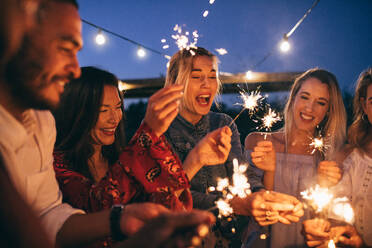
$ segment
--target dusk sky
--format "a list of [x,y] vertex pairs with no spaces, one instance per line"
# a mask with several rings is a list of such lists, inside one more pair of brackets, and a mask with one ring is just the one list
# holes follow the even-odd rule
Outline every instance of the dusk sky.
[[[278,51],[277,46],[283,35],[288,32],[312,5],[314,0],[217,0],[211,5],[208,0],[96,0],[79,0],[80,12],[82,18],[150,47],[170,55],[174,54],[178,49],[170,35],[174,34],[173,28],[176,24],[183,25],[183,29],[191,32],[197,29],[200,36],[197,45],[204,47],[216,54],[215,48],[225,48],[229,53],[220,57],[220,71],[235,73],[247,71],[270,51],[274,51],[271,57],[255,70],[262,72],[280,72],[303,71],[316,66],[329,70],[336,75],[343,89],[352,90],[358,74],[372,64],[372,0],[321,0],[290,38],[291,50],[285,54]],[[83,23],[84,48],[79,55],[81,66],[93,65],[111,71],[121,79],[157,77],[161,74],[165,74],[167,59],[159,55],[148,51],[146,57],[141,59],[136,56],[137,46],[105,33],[107,40],[105,45],[99,46],[93,41],[98,30]],[[161,41],[164,37],[170,47],[164,51]],[[205,10],[209,10],[209,14],[205,19],[202,15]]]

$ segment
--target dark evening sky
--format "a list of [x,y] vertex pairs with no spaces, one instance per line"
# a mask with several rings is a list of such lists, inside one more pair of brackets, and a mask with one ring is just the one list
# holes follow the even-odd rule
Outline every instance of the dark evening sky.
[[[220,57],[220,71],[236,73],[246,71],[273,49],[273,54],[255,71],[268,72],[303,71],[316,66],[329,70],[336,75],[343,89],[351,89],[359,73],[372,64],[372,0],[321,0],[290,38],[291,50],[285,54],[278,51],[277,46],[284,33],[287,33],[312,5],[314,0],[216,0],[212,5],[206,0],[80,0],[80,13],[82,18],[155,49],[170,55],[176,52],[178,48],[171,37],[175,24],[183,25],[184,30],[192,31],[197,30],[200,36],[197,45],[204,47],[216,53],[215,48],[225,48],[229,53]],[[165,74],[167,59],[157,54],[149,52],[142,60],[136,56],[137,46],[105,33],[108,42],[103,46],[99,46],[93,41],[98,30],[84,24],[83,29],[84,47],[79,56],[81,66],[93,65],[110,71],[123,79],[157,77],[161,74]],[[164,51],[161,41],[164,37],[170,47]],[[202,15],[205,10],[209,10],[209,14],[205,19]]]

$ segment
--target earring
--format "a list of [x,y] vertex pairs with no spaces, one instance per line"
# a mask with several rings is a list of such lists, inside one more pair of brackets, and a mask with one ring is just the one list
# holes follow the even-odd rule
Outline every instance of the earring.
[[363,114],[361,119],[364,121],[368,122],[368,118],[366,114]]

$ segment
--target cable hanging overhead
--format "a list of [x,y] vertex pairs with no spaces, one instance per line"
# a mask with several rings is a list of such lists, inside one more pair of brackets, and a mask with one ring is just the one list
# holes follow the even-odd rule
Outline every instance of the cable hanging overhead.
[[131,43],[138,46],[138,52],[137,52],[142,58],[144,55],[144,49],[160,55],[166,57],[164,58],[168,58],[170,57],[166,54],[162,52],[142,44],[138,42],[124,36],[100,26],[97,25],[82,18],[82,22],[95,28],[98,29],[98,34],[96,38],[96,42],[101,45],[105,43],[105,39],[103,35],[102,36],[102,31],[103,31],[121,39]]
[[[300,25],[313,9],[319,2],[321,0],[315,0],[311,7],[306,11],[304,15],[293,27],[288,33],[284,34],[279,47],[282,52],[287,52],[290,48],[290,44],[288,41],[288,39]],[[272,50],[267,53],[266,55],[255,64],[252,66],[250,70],[248,70],[247,75],[251,75],[252,75],[252,71],[263,63],[273,54],[274,50],[273,48]],[[249,79],[253,77],[251,76],[247,79]]]

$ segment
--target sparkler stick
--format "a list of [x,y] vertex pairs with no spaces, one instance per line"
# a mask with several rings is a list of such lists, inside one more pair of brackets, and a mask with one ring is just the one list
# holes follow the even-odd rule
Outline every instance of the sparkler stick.
[[264,98],[260,93],[259,90],[255,90],[255,91],[249,93],[244,91],[245,90],[242,90],[238,93],[240,93],[240,97],[243,101],[243,104],[240,104],[243,108],[240,112],[232,121],[229,125],[229,128],[235,120],[245,111],[243,110],[248,110],[250,114],[254,114],[259,108],[259,104],[261,103]]
[[240,112],[240,113],[236,115],[234,119],[230,122],[229,127],[231,127],[231,125],[236,121],[234,120],[238,120],[236,119],[247,109],[243,108]]

